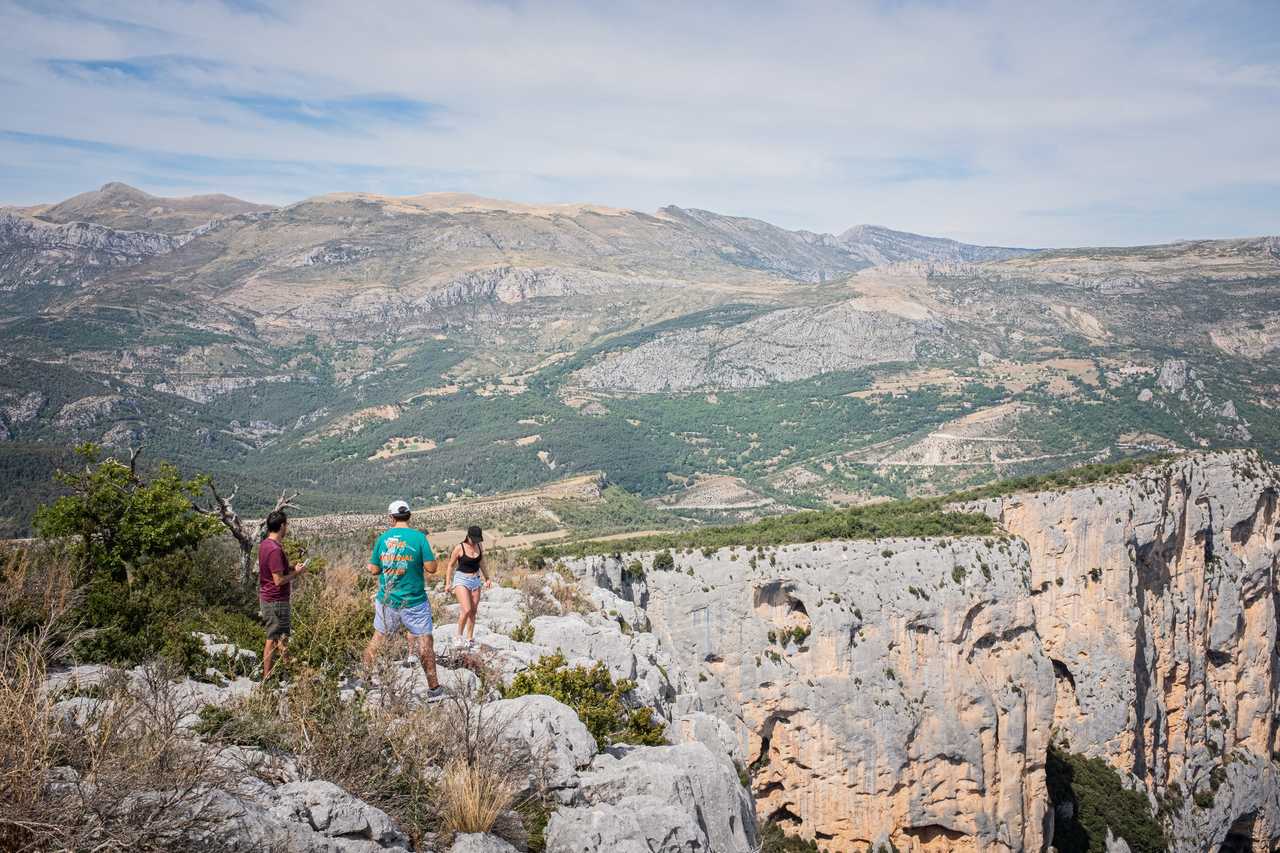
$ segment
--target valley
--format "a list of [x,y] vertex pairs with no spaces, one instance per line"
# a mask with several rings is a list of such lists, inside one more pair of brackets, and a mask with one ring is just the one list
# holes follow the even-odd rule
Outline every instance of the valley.
[[[285,485],[303,492],[308,514],[375,511],[395,494],[421,506],[523,490],[594,471],[659,513],[644,526],[741,519],[763,513],[950,491],[993,479],[1162,450],[1251,446],[1271,456],[1280,445],[1280,374],[1270,356],[1280,344],[1280,238],[1204,241],[1125,249],[1032,250],[978,247],[863,225],[834,236],[784,230],[760,221],[668,207],[651,214],[592,205],[537,206],[448,193],[398,198],[344,193],[272,209],[217,196],[162,200],[118,183],[63,203],[0,211],[0,472],[17,487],[0,499],[0,534],[23,535],[53,473],[76,442],[134,446],[240,488],[246,510],[262,508]],[[714,478],[730,478],[751,496],[725,502],[698,496]]]

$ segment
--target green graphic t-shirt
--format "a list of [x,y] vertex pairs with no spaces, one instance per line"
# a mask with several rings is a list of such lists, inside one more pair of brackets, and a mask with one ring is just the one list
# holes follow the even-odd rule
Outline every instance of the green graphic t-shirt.
[[424,533],[414,528],[393,527],[382,534],[374,545],[369,563],[381,567],[377,600],[398,609],[416,606],[426,601],[424,570],[424,561],[435,560],[434,554]]

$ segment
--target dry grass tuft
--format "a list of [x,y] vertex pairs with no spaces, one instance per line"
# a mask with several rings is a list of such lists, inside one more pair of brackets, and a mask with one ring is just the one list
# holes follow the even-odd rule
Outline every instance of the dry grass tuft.
[[444,830],[451,833],[482,833],[491,831],[501,816],[513,806],[517,796],[524,787],[523,780],[516,780],[501,768],[484,761],[471,765],[464,758],[455,758],[445,766],[437,791]]

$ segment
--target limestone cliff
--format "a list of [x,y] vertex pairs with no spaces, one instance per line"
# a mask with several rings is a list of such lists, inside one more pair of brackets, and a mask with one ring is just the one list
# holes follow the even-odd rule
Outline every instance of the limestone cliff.
[[577,560],[574,570],[643,607],[650,628],[679,665],[677,710],[708,710],[732,726],[751,764],[758,811],[836,850],[891,842],[900,850],[1044,850],[1052,843],[1055,821],[1045,785],[1045,756],[1051,738],[1110,763],[1163,807],[1172,850],[1270,849],[1280,837],[1280,786],[1272,758],[1277,714],[1277,471],[1247,452],[1185,455],[1124,479],[1063,491],[1008,496],[980,503],[1010,535],[990,539],[858,541],[676,554],[674,571],[623,572],[634,556]]

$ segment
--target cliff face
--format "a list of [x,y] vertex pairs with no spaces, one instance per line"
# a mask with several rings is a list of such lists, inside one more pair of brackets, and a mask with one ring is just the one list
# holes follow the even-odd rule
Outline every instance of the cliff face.
[[1268,849],[1280,836],[1280,785],[1272,759],[1277,715],[1277,472],[1246,453],[1183,456],[1116,483],[988,500],[979,506],[1000,521],[1013,538],[826,543],[769,549],[677,554],[675,571],[650,571],[639,581],[621,571],[631,558],[579,560],[576,570],[643,606],[653,631],[684,672],[678,704],[710,711],[733,726],[751,764],[758,810],[837,850],[890,841],[900,850],[1043,850],[1052,842],[1055,819],[1045,786],[1045,756],[1051,737],[1129,774],[1170,814],[1166,826],[1173,850]]
[[66,286],[79,284],[110,268],[134,265],[148,258],[168,253],[182,245],[184,238],[142,231],[125,231],[83,222],[56,225],[0,209],[0,293],[35,288],[40,285]]
[[[1231,835],[1233,843],[1265,850],[1280,834],[1280,790],[1274,761],[1277,712],[1277,481],[1275,469],[1244,453],[1192,456],[1155,468],[1122,482],[1066,492],[1015,496],[989,502],[984,508],[1008,530],[1028,543],[1031,559],[1031,598],[1039,639],[1058,676],[1052,724],[1078,750],[1104,757],[1114,766],[1134,774],[1156,795],[1182,792],[1185,799],[1172,833],[1180,850],[1209,850]],[[1192,792],[1213,793],[1211,808],[1195,807]]]

